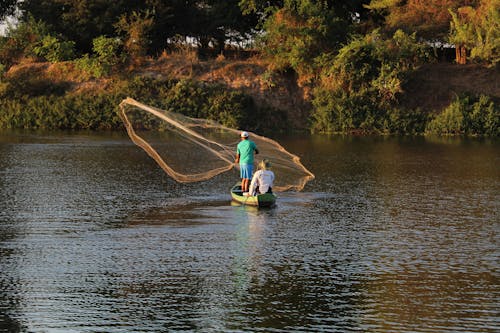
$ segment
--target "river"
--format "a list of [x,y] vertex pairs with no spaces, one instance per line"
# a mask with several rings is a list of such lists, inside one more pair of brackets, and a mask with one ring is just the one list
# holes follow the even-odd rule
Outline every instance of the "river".
[[164,332],[179,331],[216,332],[500,332],[500,294],[499,281],[500,141],[453,138],[304,136],[276,138],[286,148],[297,155],[316,176],[301,192],[280,192],[276,208],[259,210],[231,204],[228,190],[238,177],[235,170],[199,184],[176,184],[123,133],[0,133],[0,332]]

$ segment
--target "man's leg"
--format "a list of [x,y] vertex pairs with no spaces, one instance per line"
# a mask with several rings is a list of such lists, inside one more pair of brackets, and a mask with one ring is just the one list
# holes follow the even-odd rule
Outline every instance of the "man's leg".
[[243,178],[242,181],[242,191],[244,192],[248,192],[249,188],[249,179],[247,178]]

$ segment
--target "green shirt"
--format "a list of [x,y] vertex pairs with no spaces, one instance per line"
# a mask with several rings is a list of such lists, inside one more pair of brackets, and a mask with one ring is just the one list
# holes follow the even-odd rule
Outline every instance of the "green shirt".
[[242,140],[237,146],[237,154],[239,154],[240,158],[240,164],[253,164],[254,160],[254,152],[257,148],[255,143],[252,141],[248,139],[244,140]]

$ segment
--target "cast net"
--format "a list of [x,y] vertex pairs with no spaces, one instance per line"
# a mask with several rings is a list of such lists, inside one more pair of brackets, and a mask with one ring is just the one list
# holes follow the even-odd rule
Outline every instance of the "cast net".
[[[194,182],[203,181],[240,166],[234,163],[236,152],[236,147],[240,140],[240,130],[229,128],[210,120],[192,118],[173,112],[152,107],[141,103],[131,98],[126,98],[120,104],[120,115],[126,127],[129,136],[134,143],[146,151],[170,177],[179,182]],[[294,190],[298,191],[302,190],[306,183],[314,178],[313,174],[304,167],[297,156],[286,151],[280,144],[273,140],[250,132],[250,139],[256,143],[260,154],[255,156],[255,164],[266,157],[272,164],[271,170],[275,173],[274,191]]]

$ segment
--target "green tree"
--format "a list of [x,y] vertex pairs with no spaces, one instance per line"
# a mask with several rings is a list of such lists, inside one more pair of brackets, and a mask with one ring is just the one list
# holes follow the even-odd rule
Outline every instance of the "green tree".
[[268,55],[271,61],[271,69],[280,70],[293,69],[299,76],[299,84],[311,82],[316,76],[318,70],[322,65],[319,61],[324,53],[333,52],[341,47],[342,43],[346,42],[355,22],[352,15],[341,16],[337,14],[336,6],[327,1],[314,1],[310,0],[294,1],[284,1],[281,8],[273,9],[266,9],[274,11],[268,17],[264,24],[264,32],[261,49]]
[[407,74],[416,68],[422,63],[428,61],[428,57],[425,46],[417,42],[415,34],[409,35],[400,30],[396,31],[392,37],[385,40],[378,30],[368,35],[355,37],[335,55],[331,54],[325,55],[319,83],[314,90],[312,121],[312,130],[320,132],[344,132],[353,130],[374,131],[381,131],[389,126],[384,124],[384,119],[390,121],[391,116],[390,112],[397,100]]
[[74,42],[70,41],[63,41],[51,35],[45,35],[38,45],[33,48],[33,51],[35,55],[42,57],[51,62],[57,62],[61,61],[70,60],[74,58]]
[[450,42],[456,44],[456,62],[464,65],[467,61],[467,50],[470,50],[470,54],[471,58],[492,63],[494,65],[500,61],[500,0],[482,0],[479,6],[476,8],[469,6],[459,8],[455,11],[450,10],[452,20],[450,23],[451,27],[449,37]]
[[150,42],[149,33],[153,26],[154,20],[153,14],[149,11],[139,12],[133,12],[128,15],[123,14],[115,25],[118,32],[125,34],[124,48],[133,61],[138,61],[147,54],[148,46]]
[[34,48],[40,44],[45,36],[49,35],[51,32],[48,25],[44,22],[40,20],[37,20],[31,16],[29,16],[15,26],[8,26],[5,38],[1,39],[0,44],[0,63],[9,66],[16,62],[23,57],[35,56]]
[[455,9],[475,1],[469,0],[428,0],[424,1],[418,0],[409,0],[405,1],[399,0],[371,0],[370,4],[366,7],[373,11],[381,14],[384,18],[384,27],[392,31],[401,29],[408,33],[416,32],[418,37],[432,40],[445,41],[448,33],[450,18],[449,9]]
[[112,36],[115,32],[114,25],[121,15],[144,8],[148,4],[148,0],[144,1],[138,0],[115,0],[111,1],[105,0],[24,0],[19,3],[19,7],[23,13],[22,21],[29,15],[33,16],[36,20],[40,20],[47,23],[55,34],[64,36],[66,40],[70,40],[75,42],[76,50],[86,54],[91,51],[93,39],[102,35]]
[[[481,0],[428,0],[424,1],[418,0],[371,0],[370,4],[366,7],[383,17],[383,28],[391,32],[400,29],[410,34],[415,32],[418,38],[441,44],[448,42],[449,38],[450,21],[452,21],[451,12],[455,12],[460,8],[466,6],[472,6],[477,7]],[[457,56],[457,62],[462,64],[465,54],[465,48],[463,43],[456,44]]]
[[[256,25],[256,14],[243,15],[239,5],[239,0],[117,0],[113,1],[105,0],[23,0],[18,4],[23,14],[22,20],[30,15],[36,19],[47,23],[55,34],[63,36],[65,40],[71,40],[75,42],[76,49],[80,54],[89,53],[92,48],[92,41],[99,36],[114,36],[117,24],[124,35],[131,34],[133,29],[138,33],[139,25],[143,25],[141,29],[146,29],[145,23],[154,16],[154,21],[146,28],[149,42],[145,45],[133,45],[125,40],[126,47],[133,53],[142,53],[144,49],[149,53],[158,53],[167,47],[167,41],[173,37],[178,35],[195,38],[202,46],[212,45],[222,48],[228,38],[236,40],[249,39]],[[149,17],[141,16],[145,13],[149,13]],[[134,27],[125,27],[131,23]]]
[[178,6],[174,8],[175,15],[175,34],[193,38],[202,51],[212,48],[215,48],[219,53],[223,51],[227,41],[236,43],[252,39],[257,23],[257,15],[254,13],[243,14],[242,10],[239,5],[239,0],[195,0],[183,2],[183,6]]

